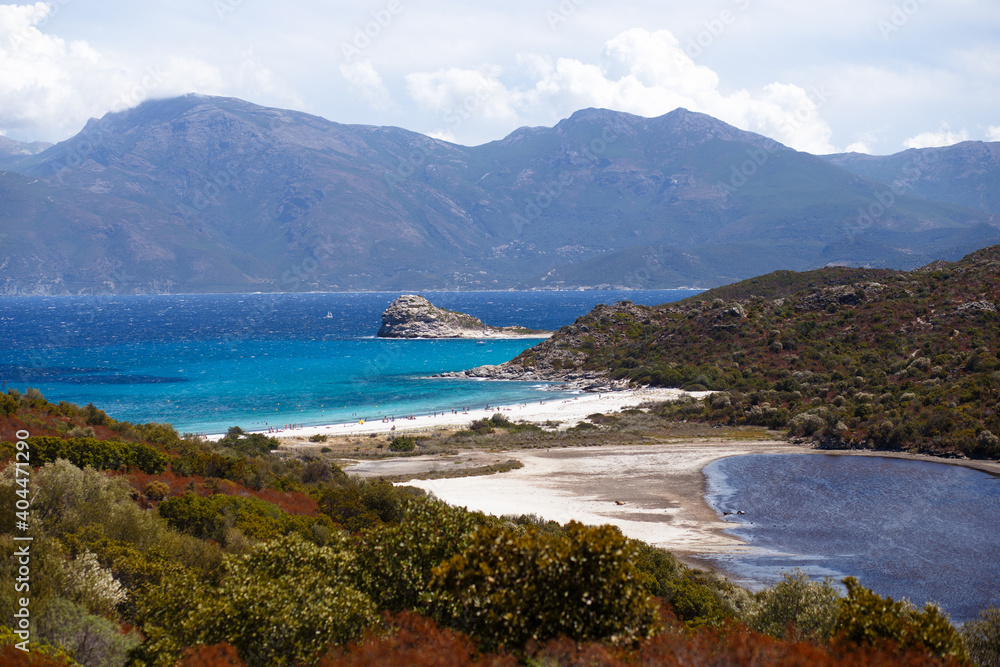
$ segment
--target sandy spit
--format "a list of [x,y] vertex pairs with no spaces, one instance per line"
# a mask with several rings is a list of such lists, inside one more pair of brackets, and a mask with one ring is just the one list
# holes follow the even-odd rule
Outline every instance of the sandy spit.
[[[317,434],[338,436],[347,435],[388,434],[444,428],[465,428],[472,421],[500,412],[513,421],[528,421],[540,424],[556,421],[564,429],[575,425],[591,414],[613,412],[635,407],[645,402],[674,400],[686,396],[700,398],[711,392],[687,392],[676,389],[652,388],[642,388],[598,393],[582,393],[575,398],[549,400],[541,399],[537,402],[509,405],[476,406],[468,411],[440,412],[433,414],[414,415],[414,419],[400,419],[384,422],[380,419],[327,425],[302,427],[272,432],[261,431],[279,438],[285,437],[304,438]],[[209,440],[217,440],[223,436],[219,434],[207,436]]]
[[505,453],[523,462],[523,469],[488,476],[408,482],[432,493],[448,503],[499,516],[529,514],[563,523],[574,520],[593,525],[609,524],[617,526],[625,535],[683,555],[739,551],[746,548],[741,541],[721,531],[728,527],[704,501],[705,479],[702,469],[715,459],[753,453],[802,453],[814,451],[803,446],[777,441],[702,440],[701,441],[647,445],[569,448]]

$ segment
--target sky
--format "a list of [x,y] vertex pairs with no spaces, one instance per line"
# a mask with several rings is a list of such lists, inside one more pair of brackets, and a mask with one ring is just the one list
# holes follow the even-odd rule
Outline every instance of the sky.
[[144,100],[193,93],[236,97],[262,105],[299,110],[342,123],[397,126],[468,146],[499,139],[522,126],[551,126],[579,109],[597,106],[654,118],[680,107],[712,115],[739,128],[764,134],[796,149],[818,154],[852,151],[883,155],[914,147],[943,146],[966,140],[1000,141],[1000,3],[995,0],[639,0],[628,2],[601,0],[373,0],[337,2],[314,0],[53,0],[31,4],[0,4],[0,134],[21,141],[62,141],[79,131],[88,119],[134,106]]

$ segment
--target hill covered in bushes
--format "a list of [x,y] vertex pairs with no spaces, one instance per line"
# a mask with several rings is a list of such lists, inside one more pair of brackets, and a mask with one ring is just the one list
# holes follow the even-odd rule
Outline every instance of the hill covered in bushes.
[[[712,574],[688,568],[667,552],[625,537],[616,528],[547,522],[532,516],[492,517],[449,506],[408,487],[351,478],[329,461],[280,457],[266,436],[255,438],[235,428],[216,444],[178,434],[168,425],[118,423],[95,409],[48,403],[38,392],[8,393],[0,429],[34,425],[41,459],[32,462],[31,655],[16,650],[17,634],[0,622],[0,663],[43,665],[244,665],[320,664],[579,665],[683,664],[952,665],[996,650],[995,621],[991,615],[961,634],[934,606],[919,609],[883,598],[849,580],[847,597],[831,585],[791,575],[775,587],[754,595]],[[0,507],[14,508],[23,486],[12,462],[15,442],[0,445]],[[0,510],[0,579],[13,582],[17,569],[12,510]],[[12,585],[0,588],[0,613],[10,620],[18,605]],[[128,452],[143,452],[155,465],[138,465]]]
[[651,307],[626,302],[599,306],[543,343],[517,356],[506,368],[551,375],[593,372],[642,384],[719,392],[703,401],[665,407],[665,416],[730,424],[762,425],[818,440],[826,446],[913,450],[937,455],[1000,459],[1000,416],[996,413],[1000,391],[1000,317],[1000,245],[972,253],[957,263],[937,262],[913,271],[828,268],[800,273],[781,271],[705,292],[673,304]]

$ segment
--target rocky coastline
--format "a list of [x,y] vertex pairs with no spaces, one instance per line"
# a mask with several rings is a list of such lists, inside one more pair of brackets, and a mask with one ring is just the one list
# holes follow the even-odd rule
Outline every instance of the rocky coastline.
[[[600,392],[625,390],[636,386],[628,379],[612,379],[606,371],[584,368],[586,361],[585,347],[595,342],[603,344],[609,335],[592,327],[578,322],[561,329],[556,336],[547,339],[508,362],[497,365],[487,365],[463,371],[442,374],[441,377],[556,383],[585,391]],[[610,305],[599,305],[595,309],[596,318],[610,321],[618,317],[627,317],[640,322],[648,319],[648,308],[637,306],[627,300]]]
[[442,373],[432,377],[467,379],[478,379],[504,381],[515,381],[557,383],[564,386],[589,392],[604,392],[625,390],[631,387],[630,382],[626,380],[613,380],[605,374],[600,372],[565,369],[543,369],[527,368],[512,361],[497,365],[486,365],[462,371]]
[[443,339],[466,338],[470,339],[509,338],[527,338],[540,339],[549,337],[554,332],[513,326],[499,327],[487,325],[477,318],[467,314],[436,307],[425,298],[418,295],[401,295],[382,313],[382,324],[376,336],[383,338],[431,339]]

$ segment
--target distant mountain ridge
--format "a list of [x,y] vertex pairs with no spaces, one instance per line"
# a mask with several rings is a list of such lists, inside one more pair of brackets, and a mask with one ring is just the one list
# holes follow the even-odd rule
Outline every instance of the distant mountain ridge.
[[830,162],[867,178],[895,186],[898,190],[927,200],[951,203],[976,209],[992,214],[1000,213],[1000,142],[965,141],[948,147],[912,149],[888,156],[872,156],[854,153],[825,156]]
[[37,154],[51,147],[53,144],[42,142],[33,142],[27,143],[10,139],[4,136],[0,135],[0,168],[5,168],[16,163],[26,157]]
[[936,259],[952,259],[1000,240],[996,218],[987,210],[945,201],[934,202],[904,192],[878,211],[885,183],[854,172],[852,160],[810,155],[683,108],[653,119],[600,109],[581,110],[553,127],[521,128],[502,140],[474,147],[458,146],[399,128],[340,124],[303,113],[263,107],[235,99],[190,95],[144,103],[137,108],[91,120],[79,135],[37,154],[19,155],[0,177],[0,234],[8,235],[0,248],[0,294],[340,290],[497,289],[714,286],[781,268],[801,270],[831,264],[911,268]]

